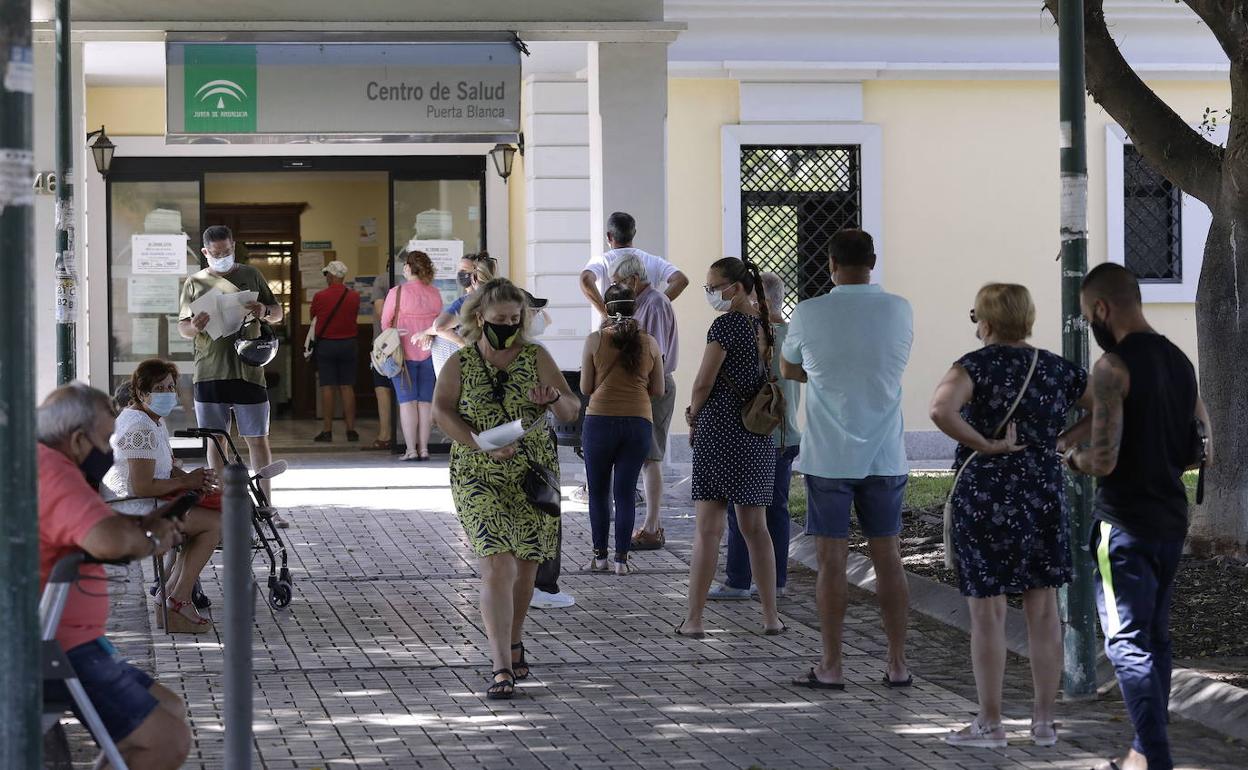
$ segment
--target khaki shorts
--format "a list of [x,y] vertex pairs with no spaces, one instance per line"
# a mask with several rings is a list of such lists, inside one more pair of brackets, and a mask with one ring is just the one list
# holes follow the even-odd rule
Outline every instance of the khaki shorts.
[[649,462],[660,462],[665,458],[669,430],[675,408],[676,394],[676,387],[673,375],[669,374],[665,376],[665,391],[662,396],[651,399],[653,429],[651,447],[646,459]]

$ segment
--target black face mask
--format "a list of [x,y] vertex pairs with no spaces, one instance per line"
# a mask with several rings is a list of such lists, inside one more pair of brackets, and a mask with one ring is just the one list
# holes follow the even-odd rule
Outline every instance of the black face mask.
[[501,350],[508,348],[518,337],[522,328],[522,324],[500,324],[485,322],[483,326],[486,338],[494,349]]
[[106,454],[93,445],[89,454],[79,464],[80,470],[92,487],[98,487],[104,478],[114,465],[114,452],[110,449]]
[[1105,352],[1109,352],[1116,347],[1117,341],[1107,323],[1099,322],[1094,319],[1089,324],[1091,330],[1094,338],[1099,347]]
[[456,277],[459,286],[466,289],[471,287],[472,283],[473,274],[466,271],[458,271]]

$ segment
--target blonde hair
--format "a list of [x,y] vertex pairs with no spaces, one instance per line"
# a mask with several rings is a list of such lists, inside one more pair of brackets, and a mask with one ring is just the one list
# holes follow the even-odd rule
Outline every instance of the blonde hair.
[[997,338],[1005,342],[1019,342],[1031,336],[1036,314],[1036,310],[1029,290],[1021,284],[991,283],[982,287],[977,294],[974,307],[977,319],[988,324]]
[[497,278],[484,283],[469,296],[460,311],[459,318],[460,325],[459,334],[469,344],[475,344],[483,335],[482,323],[477,316],[484,316],[493,305],[505,303],[515,303],[521,306],[521,332],[518,342],[523,345],[530,342],[528,334],[530,319],[528,299],[525,293],[505,278]]

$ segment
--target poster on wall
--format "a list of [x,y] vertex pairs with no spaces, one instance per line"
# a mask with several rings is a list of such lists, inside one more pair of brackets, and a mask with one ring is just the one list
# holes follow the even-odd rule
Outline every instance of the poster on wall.
[[298,255],[298,266],[301,271],[315,271],[319,272],[326,264],[325,255],[323,251],[301,251]]
[[188,237],[184,232],[175,234],[135,234],[131,236],[132,258],[132,270],[134,274],[171,275],[185,275],[187,271],[187,247]]
[[189,354],[193,353],[193,340],[183,338],[179,330],[179,320],[177,316],[166,316],[167,326],[167,352],[170,356],[182,354]]
[[361,219],[359,225],[359,244],[377,244],[377,219],[370,216],[370,218]]
[[134,314],[175,314],[179,312],[180,296],[180,282],[177,276],[144,276],[129,276],[127,290],[127,312]]
[[135,355],[157,355],[159,351],[159,318],[153,317],[132,317],[131,352]]
[[425,252],[430,258],[435,268],[435,276],[439,278],[452,278],[458,270],[458,264],[464,254],[464,245],[462,240],[430,240],[412,239],[407,245],[407,250],[412,251],[416,250]]

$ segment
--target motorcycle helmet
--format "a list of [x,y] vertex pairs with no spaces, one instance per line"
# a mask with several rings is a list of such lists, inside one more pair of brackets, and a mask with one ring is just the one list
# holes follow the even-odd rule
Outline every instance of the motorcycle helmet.
[[247,339],[240,335],[235,341],[234,346],[239,358],[247,365],[258,367],[262,367],[270,363],[276,357],[279,347],[279,341],[272,327],[268,324],[262,321],[258,323],[259,333],[258,337]]

